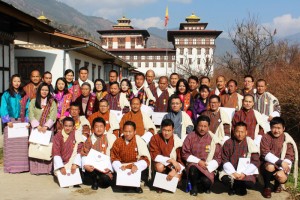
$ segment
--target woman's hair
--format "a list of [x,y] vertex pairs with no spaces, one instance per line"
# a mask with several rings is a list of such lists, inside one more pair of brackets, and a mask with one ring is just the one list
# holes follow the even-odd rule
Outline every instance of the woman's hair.
[[59,92],[58,89],[57,85],[59,80],[63,81],[65,85],[65,86],[63,90],[64,95],[68,93],[68,85],[66,79],[63,77],[61,77],[57,79],[56,82],[54,92],[56,94]]
[[39,85],[39,86],[37,90],[36,97],[35,107],[41,109],[42,109],[41,104],[41,91],[42,87],[46,86],[47,87],[49,91],[47,97],[47,104],[48,102],[52,97],[50,92],[50,88],[48,84],[43,82]]
[[74,71],[71,69],[67,69],[64,73],[64,78],[67,74],[72,73],[74,77]]
[[11,97],[15,97],[14,96],[16,93],[13,86],[13,79],[16,78],[20,78],[21,84],[19,88],[18,89],[18,93],[22,96],[20,97],[24,97],[26,94],[23,88],[22,84],[22,80],[20,75],[19,74],[15,74],[11,76],[9,87],[7,90],[9,93]]
[[185,90],[184,95],[188,93],[189,89],[189,87],[188,82],[184,79],[179,79],[176,85],[176,89],[175,93],[178,94],[179,94],[179,86],[181,82],[185,85],[186,89],[186,92]]
[[102,84],[102,88],[103,86],[102,92],[107,91],[106,85],[104,81],[105,80],[100,79],[96,79],[94,82],[94,87],[93,92],[96,93],[97,92],[96,87],[96,82],[99,82],[99,80]]
[[132,85],[130,81],[128,80],[130,79],[123,79],[120,83],[120,87],[121,89],[122,82],[126,82],[130,90],[132,89]]

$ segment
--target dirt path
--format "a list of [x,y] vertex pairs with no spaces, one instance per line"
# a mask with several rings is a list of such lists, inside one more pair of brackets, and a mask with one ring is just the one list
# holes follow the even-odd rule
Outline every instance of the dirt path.
[[[228,196],[224,187],[220,184],[213,188],[213,192],[210,194],[199,194],[198,197],[193,197],[186,193],[178,189],[175,194],[167,193],[158,194],[154,191],[150,191],[146,186],[143,194],[138,194],[114,193],[111,188],[105,189],[106,190],[100,189],[96,191],[91,190],[89,186],[85,186],[83,185],[81,189],[69,188],[60,188],[54,181],[51,175],[45,175],[37,176],[28,174],[30,173],[12,174],[4,173],[2,167],[0,170],[0,194],[2,200],[30,200],[34,199],[49,200],[58,200],[62,199],[66,200],[89,199],[94,199],[127,200],[136,200],[140,199],[151,200],[156,199],[163,200],[172,198],[173,200],[204,199],[217,200],[224,199],[233,200],[242,198],[238,196]],[[264,199],[258,191],[252,190],[248,190],[248,194],[244,197],[241,197],[245,200],[248,199],[255,200]],[[286,191],[279,194],[272,193],[272,200],[283,200],[288,198],[290,196]],[[219,187],[219,191],[215,190]]]

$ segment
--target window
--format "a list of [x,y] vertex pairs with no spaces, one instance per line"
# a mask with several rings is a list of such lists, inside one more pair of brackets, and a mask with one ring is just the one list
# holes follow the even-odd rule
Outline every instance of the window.
[[148,60],[152,60],[153,58],[153,56],[148,56]]
[[214,45],[214,39],[210,39],[210,45]]
[[188,50],[188,54],[192,54],[192,48],[189,48]]
[[106,46],[107,44],[107,38],[103,38],[101,39],[102,45]]
[[186,37],[184,40],[184,44],[187,45],[188,45],[188,39]]
[[194,46],[195,44],[196,46],[197,42],[196,37],[195,39],[194,37],[192,41]]
[[75,59],[75,77],[76,81],[78,78],[79,71],[81,60]]
[[205,38],[202,38],[201,40],[201,44],[205,45]]
[[101,68],[102,68],[99,64],[98,69],[98,78],[101,78]]
[[141,68],[141,62],[138,62],[138,68]]
[[134,58],[134,60],[137,60],[138,57],[135,55]]
[[141,56],[141,60],[145,60],[145,56]]
[[177,37],[175,40],[175,44],[178,45],[179,43],[179,39]]
[[156,68],[157,66],[156,62],[153,62],[153,67]]
[[95,72],[96,64],[92,64],[92,79],[93,83],[95,79]]
[[164,62],[161,62],[160,65],[161,68],[164,68]]
[[[26,83],[30,81],[30,75],[31,71],[36,70],[37,70],[42,74],[44,73],[45,69],[45,57],[17,57],[18,69],[18,73],[19,73],[23,80],[22,81],[26,82]],[[0,83],[1,93],[5,90],[1,90],[4,89],[6,90],[9,86],[9,74],[10,76],[9,65],[10,62],[9,57],[9,52],[10,46],[2,45],[4,46],[0,46],[0,52],[4,54],[0,55],[2,59],[0,65],[0,78],[1,82]],[[4,57],[1,56],[3,55]],[[78,71],[77,74],[78,76]]]
[[183,55],[184,53],[184,49],[182,48],[180,48],[180,55]]
[[149,67],[149,63],[147,61],[145,64],[146,69],[147,68]]
[[197,58],[197,64],[200,65],[201,59],[199,58]]
[[183,62],[183,58],[180,58],[180,63],[182,66]]
[[118,38],[118,48],[121,49],[125,49],[125,38]]
[[142,40],[143,42],[142,37],[137,37],[136,43],[138,44],[136,45],[142,45]]
[[175,56],[172,56],[172,60],[175,60]]
[[192,58],[189,58],[189,64],[192,64]]
[[211,49],[207,48],[205,49],[206,55],[209,55],[209,50]]
[[126,60],[130,60],[130,56],[127,55],[126,58]]
[[160,56],[156,56],[156,60],[160,60]]
[[89,66],[89,62],[85,61],[84,63],[84,67],[88,67]]
[[172,62],[169,62],[168,64],[168,68],[172,68]]

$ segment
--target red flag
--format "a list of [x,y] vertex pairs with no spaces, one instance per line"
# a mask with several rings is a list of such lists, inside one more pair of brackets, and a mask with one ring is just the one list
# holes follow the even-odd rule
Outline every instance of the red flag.
[[168,11],[168,7],[166,7],[165,18],[165,28],[167,26],[169,19]]

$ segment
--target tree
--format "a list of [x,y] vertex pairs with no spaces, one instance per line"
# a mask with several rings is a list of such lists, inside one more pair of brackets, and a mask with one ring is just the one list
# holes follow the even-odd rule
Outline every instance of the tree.
[[257,18],[250,15],[249,14],[249,18],[240,22],[238,21],[236,22],[235,27],[233,31],[229,31],[229,35],[236,49],[234,53],[228,52],[220,59],[222,61],[219,64],[227,68],[232,71],[235,75],[255,75],[255,72],[259,74],[270,61],[275,58],[275,56],[272,50],[274,46],[274,36],[276,33],[276,29],[273,33],[265,27],[259,24]]

